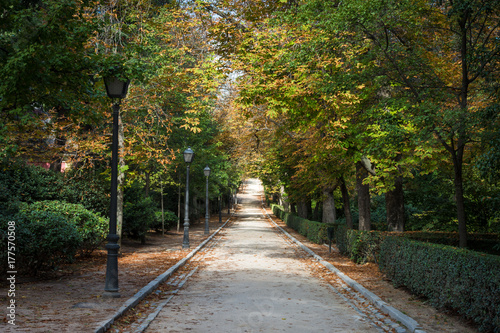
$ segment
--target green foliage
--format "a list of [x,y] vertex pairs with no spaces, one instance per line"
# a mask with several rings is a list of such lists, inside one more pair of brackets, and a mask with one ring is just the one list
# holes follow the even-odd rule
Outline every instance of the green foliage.
[[456,230],[456,225],[454,212],[453,191],[453,183],[446,179],[446,170],[423,175],[417,172],[414,173],[414,178],[406,182],[405,187],[405,210],[407,214],[407,218],[405,230],[414,231],[420,230],[431,231],[452,231]]
[[388,237],[382,242],[379,258],[380,269],[391,279],[396,286],[403,286],[407,288],[413,293],[428,298],[436,307],[454,309],[463,316],[472,320],[478,324],[482,330],[492,330],[500,333],[500,258],[496,256],[490,256],[448,246],[424,243],[397,237]]
[[[168,210],[165,210],[163,214],[164,222],[164,226],[165,230],[169,230],[171,228],[175,225],[176,225],[178,219],[177,215],[173,212]],[[155,214],[155,219],[153,223],[151,224],[151,228],[156,230],[157,231],[161,230],[162,228],[162,212],[160,211],[156,211]]]
[[371,201],[371,212],[370,216],[371,220],[371,225],[372,229],[380,231],[386,231],[387,229],[386,209],[385,200],[385,195],[375,195],[377,196],[372,196]]
[[82,240],[81,246],[79,250],[84,254],[89,254],[101,245],[105,238],[108,232],[108,228],[109,224],[107,219],[93,213],[80,204],[73,204],[56,200],[52,201],[41,201],[33,203],[21,211],[26,212],[26,208],[32,211],[44,211],[56,214],[64,217],[70,223],[75,225]]
[[335,234],[335,242],[338,249],[341,254],[347,255],[348,253],[348,242],[347,233],[349,229],[344,225],[338,228],[336,233]]
[[32,203],[37,201],[54,200],[65,201],[70,203],[81,204],[88,210],[107,216],[109,208],[109,187],[105,181],[99,177],[84,173],[78,176],[71,171],[64,174],[45,169],[38,166],[28,165],[22,161],[8,163],[6,162],[0,164],[0,210],[4,214],[15,214],[18,210],[18,206],[20,202]]
[[[329,224],[318,222],[308,220],[297,216],[291,213],[285,212],[280,206],[276,205],[272,205],[273,214],[278,217],[286,223],[286,225],[290,227],[313,242],[319,244],[328,243],[328,227],[340,228],[340,224]],[[336,233],[334,230],[334,235]]]
[[64,186],[61,192],[60,199],[72,203],[82,204],[86,209],[94,212],[106,217],[109,216],[110,198],[109,192],[110,190],[110,185],[108,180],[100,173],[101,169],[98,168],[93,170],[71,170],[61,175],[64,179]]
[[479,171],[482,177],[486,179],[491,183],[498,183],[500,180],[500,131],[495,131],[494,133],[489,135],[485,135],[485,144],[487,148],[479,158],[476,167]]
[[[34,103],[45,106],[49,109],[62,106],[68,108],[78,102],[83,95],[88,96],[93,82],[88,78],[95,73],[95,53],[87,45],[89,39],[95,30],[95,22],[86,9],[95,6],[94,1],[50,0],[43,0],[35,2],[15,1],[9,6],[2,6],[2,28],[0,32],[0,97],[0,109],[5,110],[4,116],[10,116],[25,124],[33,115],[31,111]],[[82,108],[75,108],[74,112],[80,112]]]
[[61,175],[49,170],[36,166],[29,166],[22,162],[15,162],[11,164],[3,163],[0,166],[0,208],[3,208],[13,202],[25,202],[30,203],[42,200],[53,200],[58,199],[64,185],[61,178]]
[[[500,255],[500,234],[469,233],[468,238],[468,249],[480,252],[498,255]],[[459,236],[457,232],[434,232],[416,231],[414,232],[406,232],[400,236],[410,239],[442,245],[459,246]]]
[[140,199],[134,202],[127,202],[124,204],[123,221],[123,227],[122,232],[129,237],[133,239],[140,239],[142,244],[145,244],[146,234],[156,220],[156,205],[150,197]]
[[124,200],[122,233],[127,236],[133,239],[140,239],[142,244],[144,244],[146,240],[146,235],[150,228],[154,225],[157,220],[156,213],[157,207],[154,201],[149,197],[144,197],[143,193],[144,193],[143,189],[138,181],[135,181],[130,187],[125,189]]
[[48,211],[32,210],[27,205],[27,209],[20,212],[10,219],[0,216],[0,233],[1,245],[0,258],[2,267],[6,269],[7,260],[6,255],[8,222],[11,221],[15,222],[15,239],[16,267],[20,272],[24,272],[36,275],[39,271],[53,269],[59,264],[72,261],[77,251],[80,247],[82,243],[82,238],[76,226],[65,217],[57,213]]
[[375,231],[362,231],[349,229],[344,226],[338,228],[335,234],[336,245],[340,253],[349,256],[351,260],[359,264],[363,264],[367,262],[376,262],[380,244],[384,238],[383,233]]
[[[447,177],[449,171],[443,169],[429,174],[422,174],[415,172],[413,178],[405,180],[405,200],[406,222],[405,229],[411,231],[456,231],[457,223],[454,211],[453,183]],[[497,184],[482,180],[474,169],[466,169],[464,172],[469,180],[464,187],[465,195],[465,202],[468,224],[468,232],[498,232],[500,228],[500,216],[497,209],[500,199],[500,191]]]

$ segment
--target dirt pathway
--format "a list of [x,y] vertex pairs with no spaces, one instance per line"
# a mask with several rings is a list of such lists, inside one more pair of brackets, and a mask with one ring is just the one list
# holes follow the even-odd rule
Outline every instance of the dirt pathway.
[[179,332],[188,330],[193,332],[371,332],[379,331],[368,322],[320,279],[314,276],[309,268],[297,258],[292,246],[276,234],[262,213],[260,195],[261,185],[255,180],[248,180],[240,197],[242,209],[238,211],[236,222],[226,231],[225,237],[208,255],[209,264],[199,269],[187,283],[159,314],[151,324],[146,332]]

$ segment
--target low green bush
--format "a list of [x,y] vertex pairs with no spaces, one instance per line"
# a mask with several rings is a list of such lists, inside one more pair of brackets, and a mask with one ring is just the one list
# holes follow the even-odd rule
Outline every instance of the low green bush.
[[379,251],[380,245],[384,238],[384,233],[376,231],[361,231],[352,229],[348,229],[344,225],[343,227],[338,228],[335,234],[336,244],[340,253],[348,256],[355,262],[361,264],[368,262],[377,262],[377,255]]
[[428,298],[433,305],[439,308],[446,308],[453,309],[462,315],[478,324],[481,330],[488,331],[500,332],[500,257],[475,252],[463,249],[459,249],[449,246],[427,243],[407,239],[404,237],[386,237],[381,244],[379,259],[379,266],[382,272],[397,286],[403,286],[407,288],[414,294]]
[[75,225],[62,215],[50,211],[32,210],[23,210],[10,219],[3,217],[0,220],[0,233],[1,245],[0,258],[1,264],[6,269],[7,259],[7,253],[6,249],[8,236],[9,224],[9,220],[15,227],[15,260],[16,270],[34,275],[40,271],[52,269],[61,263],[73,261],[75,255],[82,243],[82,239]]
[[308,220],[297,216],[291,213],[285,212],[280,206],[276,205],[272,205],[273,214],[282,220],[290,227],[313,242],[318,244],[327,243],[328,241],[328,227],[333,227],[336,229],[341,225],[337,224],[330,224],[313,221]]
[[134,202],[127,202],[124,204],[122,233],[133,239],[139,239],[143,245],[145,242],[147,233],[156,220],[156,205],[150,197],[145,198],[140,198]]
[[[167,210],[165,210],[163,215],[164,221],[164,226],[165,230],[168,230],[177,224],[178,217],[177,216],[174,212]],[[152,222],[151,228],[155,230],[155,231],[159,231],[162,230],[162,212],[160,211],[156,211],[155,214],[155,219],[153,224]]]
[[370,231],[348,230],[350,241],[349,243],[350,247],[350,258],[355,262],[361,264],[368,262],[377,262],[377,258],[380,247],[380,245],[384,238],[383,233],[376,231]]
[[348,228],[344,225],[337,228],[335,235],[335,242],[338,249],[341,254],[346,255],[349,253],[348,250],[348,243],[347,234]]
[[33,203],[34,204],[24,206],[23,210],[34,210],[51,212],[65,217],[68,221],[76,226],[82,240],[82,244],[79,250],[86,256],[99,247],[103,242],[108,232],[109,220],[102,217],[84,208],[84,206],[80,204],[75,204],[54,200],[52,201],[41,201]]
[[110,200],[109,192],[110,190],[110,186],[109,182],[105,180],[102,174],[92,177],[88,171],[82,175],[74,175],[75,171],[65,172],[65,182],[66,186],[62,189],[59,200],[74,203],[82,204],[87,209],[103,216],[109,216]]

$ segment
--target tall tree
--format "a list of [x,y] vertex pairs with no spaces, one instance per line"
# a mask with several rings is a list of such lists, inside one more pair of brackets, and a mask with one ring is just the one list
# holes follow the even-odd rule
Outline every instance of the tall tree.
[[[97,25],[96,19],[88,15],[88,9],[96,4],[93,0],[75,1],[70,0],[56,1],[51,0],[29,1],[5,0],[0,8],[2,17],[0,25],[0,95],[2,151],[9,152],[11,156],[22,154],[26,157],[32,156],[36,160],[55,160],[52,148],[64,147],[65,143],[64,126],[70,121],[83,117],[86,111],[82,101],[92,99],[93,83],[92,77],[96,71],[98,62],[88,42]],[[30,138],[26,138],[25,132],[31,132]]]

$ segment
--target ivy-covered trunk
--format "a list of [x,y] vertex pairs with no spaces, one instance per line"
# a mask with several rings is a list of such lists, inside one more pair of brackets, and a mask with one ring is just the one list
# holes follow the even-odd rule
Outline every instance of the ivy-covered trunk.
[[125,169],[124,143],[124,130],[122,118],[121,113],[119,113],[118,118],[118,149],[119,153],[118,160],[117,190],[117,215],[116,219],[117,227],[116,232],[119,237],[118,242],[121,248],[122,237],[123,215],[124,192],[125,176],[124,167]]

